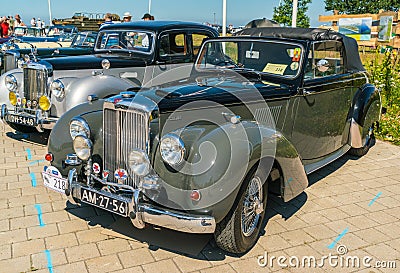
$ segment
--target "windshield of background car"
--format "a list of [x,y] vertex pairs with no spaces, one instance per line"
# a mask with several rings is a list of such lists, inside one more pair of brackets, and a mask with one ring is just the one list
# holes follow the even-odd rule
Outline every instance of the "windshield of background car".
[[234,40],[216,41],[210,40],[205,43],[196,62],[197,69],[219,69],[223,68],[234,69],[245,69],[280,77],[293,78],[297,77],[301,68],[301,63],[304,53],[303,46],[299,44],[281,41],[251,40]]
[[27,28],[25,27],[15,27],[14,30],[14,35],[18,36],[22,36],[25,35],[25,34],[27,30]]
[[95,42],[96,38],[95,36],[90,35],[82,33],[78,33],[74,38],[71,44],[71,47],[94,47]]
[[153,40],[154,34],[151,32],[132,30],[122,30],[118,31],[105,31],[99,33],[96,45],[96,50],[118,50],[135,51],[149,54],[152,50],[154,41]]

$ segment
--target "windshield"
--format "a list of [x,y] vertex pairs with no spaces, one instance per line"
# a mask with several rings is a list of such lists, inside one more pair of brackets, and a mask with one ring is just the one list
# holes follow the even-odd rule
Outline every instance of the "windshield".
[[303,48],[300,44],[278,41],[256,40],[245,39],[247,40],[229,40],[221,41],[211,40],[206,42],[203,47],[196,62],[197,69],[215,69],[228,68],[245,69],[280,77],[293,78],[299,74],[301,61],[303,57]]
[[98,36],[96,47],[97,50],[119,50],[136,51],[149,54],[151,53],[154,42],[154,34],[151,32],[142,31],[134,30],[120,30],[118,31],[108,31],[100,32]]
[[71,43],[71,47],[94,47],[95,42],[96,38],[94,35],[91,35],[87,33],[78,33],[74,38],[73,42]]
[[27,30],[27,28],[25,27],[15,27],[14,30],[14,34],[17,36],[22,36],[26,34]]

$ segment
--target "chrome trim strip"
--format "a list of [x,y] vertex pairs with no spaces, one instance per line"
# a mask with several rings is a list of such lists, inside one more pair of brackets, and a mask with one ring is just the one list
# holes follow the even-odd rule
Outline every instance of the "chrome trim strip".
[[347,144],[335,152],[323,159],[314,163],[309,164],[304,166],[305,171],[307,175],[325,166],[334,161],[345,154],[352,147]]
[[360,148],[363,146],[362,135],[362,127],[353,119],[355,118],[351,118],[350,125],[350,146],[354,148]]

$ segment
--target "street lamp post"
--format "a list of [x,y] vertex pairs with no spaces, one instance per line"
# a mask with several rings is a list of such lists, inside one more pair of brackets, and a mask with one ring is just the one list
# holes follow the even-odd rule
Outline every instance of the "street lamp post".
[[149,0],[148,9],[148,13],[151,14],[151,5],[152,1],[150,0]]
[[49,24],[51,27],[52,23],[52,19],[51,4],[51,0],[48,0],[48,4],[49,14],[50,20],[49,18],[50,22]]
[[293,0],[293,4],[292,19],[292,27],[296,27],[297,22],[297,18],[298,4],[298,0]]
[[223,17],[222,32],[222,36],[226,36],[226,29],[227,13],[227,0],[223,0]]

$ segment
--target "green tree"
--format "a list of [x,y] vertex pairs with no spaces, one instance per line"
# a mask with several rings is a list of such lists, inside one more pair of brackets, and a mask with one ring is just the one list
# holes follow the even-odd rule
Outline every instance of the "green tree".
[[341,14],[345,13],[346,14],[361,14],[370,13],[374,14],[378,13],[381,8],[385,11],[399,11],[400,5],[400,0],[362,0],[364,1],[356,0],[325,0],[325,11],[332,11],[337,10]]
[[[290,26],[292,21],[293,0],[283,0],[283,3],[278,6],[279,7],[274,7],[273,20],[286,26]],[[297,26],[298,27],[309,27],[310,25],[310,18],[305,14],[308,10],[308,4],[312,1],[310,0],[298,0]]]

